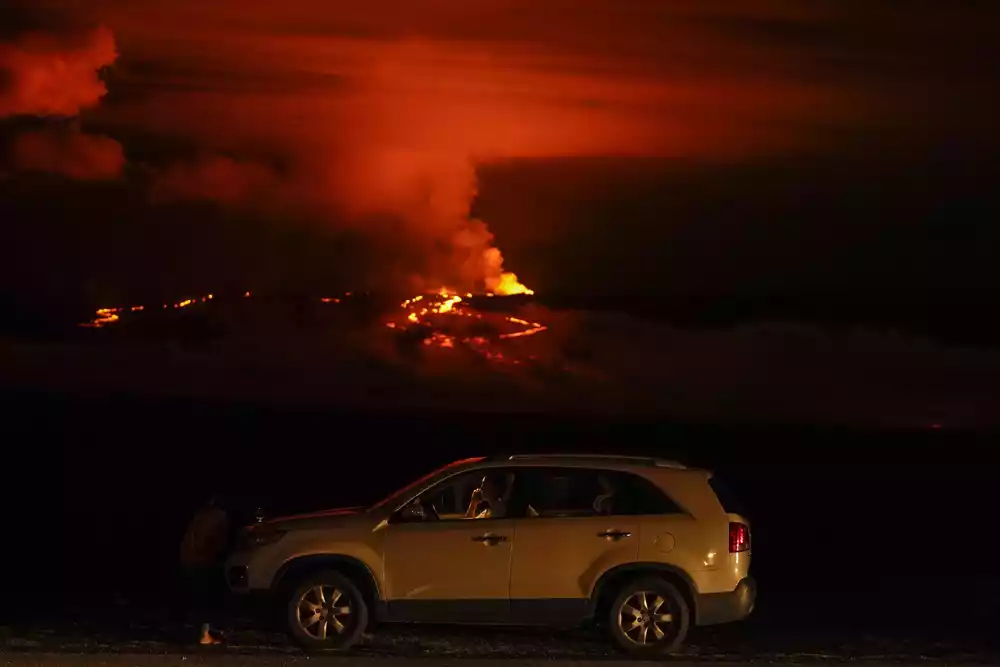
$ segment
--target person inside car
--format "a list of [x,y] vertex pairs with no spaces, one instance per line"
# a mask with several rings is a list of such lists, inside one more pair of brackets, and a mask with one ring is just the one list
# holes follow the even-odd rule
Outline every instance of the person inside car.
[[603,475],[599,475],[598,480],[600,491],[594,501],[593,506],[595,513],[599,515],[611,515],[614,502],[614,488],[610,481]]
[[[466,518],[502,518],[506,516],[509,496],[513,486],[513,475],[508,475],[504,481],[504,487],[501,492],[499,480],[488,475],[483,478],[479,488],[472,492],[469,505],[465,514]],[[486,503],[487,507],[479,512],[478,508],[482,503]]]

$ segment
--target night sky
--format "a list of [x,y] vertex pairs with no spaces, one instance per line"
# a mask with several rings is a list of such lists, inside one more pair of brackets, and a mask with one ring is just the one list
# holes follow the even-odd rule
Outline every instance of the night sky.
[[9,317],[223,290],[405,290],[443,285],[479,290],[500,276],[498,247],[508,270],[557,306],[594,307],[614,302],[676,321],[718,319],[728,324],[764,319],[885,327],[966,344],[993,345],[1000,334],[990,312],[1000,289],[996,118],[1000,117],[1000,23],[994,3],[869,0],[750,0],[728,3],[592,0],[380,0],[346,3],[311,0],[212,2],[197,0],[36,0],[10,4],[0,22],[0,111],[4,160],[0,180],[0,301]]
[[[374,243],[386,263],[365,267],[366,279],[415,273],[447,277],[458,261],[449,250],[474,201],[512,267],[543,290],[579,293],[782,293],[802,288],[962,293],[992,288],[997,203],[991,179],[997,144],[997,26],[981,3],[753,1],[734,6],[651,2],[381,2],[333,4],[311,0],[228,3],[56,1],[26,3],[5,25],[1,106],[8,152],[4,187],[6,271],[16,270],[25,288],[63,267],[69,285],[195,281],[262,271],[261,280],[350,279],[361,267],[337,271],[338,253],[310,253],[315,240],[345,235]],[[110,249],[98,269],[80,258],[91,245]],[[276,236],[285,239],[284,258],[259,263]]]

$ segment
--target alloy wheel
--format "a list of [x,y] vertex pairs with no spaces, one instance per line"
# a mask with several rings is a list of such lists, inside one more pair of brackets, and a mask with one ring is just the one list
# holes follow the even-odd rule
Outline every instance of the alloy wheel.
[[297,606],[297,619],[302,630],[311,638],[322,641],[332,634],[342,635],[346,632],[353,612],[349,597],[336,586],[318,584],[304,591],[299,600]]
[[637,591],[627,598],[619,608],[618,623],[621,632],[628,641],[638,646],[649,646],[670,641],[676,633],[674,618],[674,614],[666,597],[658,593],[650,591]]

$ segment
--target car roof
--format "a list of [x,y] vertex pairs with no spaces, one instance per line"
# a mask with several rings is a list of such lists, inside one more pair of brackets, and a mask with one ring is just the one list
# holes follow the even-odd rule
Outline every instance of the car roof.
[[534,454],[518,454],[492,458],[490,463],[500,463],[530,465],[562,465],[588,467],[595,466],[653,467],[680,470],[689,470],[688,466],[674,460],[645,456],[582,453],[578,454],[566,453]]

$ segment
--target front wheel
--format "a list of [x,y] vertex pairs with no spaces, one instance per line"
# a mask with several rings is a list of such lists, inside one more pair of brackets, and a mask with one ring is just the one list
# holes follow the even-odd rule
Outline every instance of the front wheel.
[[682,645],[688,630],[690,619],[690,611],[684,598],[674,585],[660,578],[644,578],[626,585],[611,605],[608,622],[611,637],[617,648],[633,655],[660,655],[674,652]]
[[368,610],[362,594],[355,584],[348,578],[336,571],[324,571],[305,577],[291,592],[287,605],[287,624],[292,637],[304,648],[311,650],[326,649],[347,649],[360,639],[368,624]]

